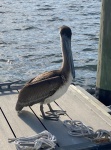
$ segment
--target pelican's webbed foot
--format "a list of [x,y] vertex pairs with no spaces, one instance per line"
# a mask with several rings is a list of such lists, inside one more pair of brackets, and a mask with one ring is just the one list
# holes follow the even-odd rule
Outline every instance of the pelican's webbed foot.
[[45,114],[43,108],[43,104],[40,105],[40,110],[42,114],[42,117],[45,119],[49,120],[58,121],[59,117],[58,115],[53,113],[49,113],[48,115]]
[[49,114],[53,113],[54,115],[58,115],[57,116],[66,114],[66,111],[62,110],[53,110],[50,104],[47,104],[50,110],[51,111],[49,111],[45,113]]

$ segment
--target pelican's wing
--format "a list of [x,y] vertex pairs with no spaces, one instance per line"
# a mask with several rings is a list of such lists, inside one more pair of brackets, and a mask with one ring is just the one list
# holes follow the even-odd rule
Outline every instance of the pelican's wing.
[[39,82],[44,80],[48,80],[49,78],[58,77],[60,75],[56,74],[58,71],[59,70],[54,70],[49,72],[45,72],[41,74],[40,74],[36,77],[33,78],[26,83],[26,85],[27,85]]
[[52,78],[45,79],[41,81],[37,81],[36,83],[36,81],[28,83],[20,92],[19,94],[18,101],[19,105],[21,102],[21,106],[22,104],[25,105],[30,105],[36,103],[42,102],[42,101],[55,93],[58,88],[60,88],[60,87],[63,83],[61,76],[56,76],[54,77],[50,77]]

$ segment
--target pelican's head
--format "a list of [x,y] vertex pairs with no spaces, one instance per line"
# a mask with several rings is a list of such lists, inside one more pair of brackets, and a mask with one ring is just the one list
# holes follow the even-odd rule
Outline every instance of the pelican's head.
[[60,29],[60,35],[62,44],[62,48],[64,60],[62,61],[66,62],[64,64],[68,62],[68,63],[70,67],[70,68],[73,78],[75,78],[75,71],[74,66],[72,53],[71,48],[71,39],[72,33],[71,29],[67,26],[62,26]]
[[60,33],[61,37],[62,35],[66,36],[70,39],[71,39],[72,33],[71,29],[67,26],[63,25],[60,29]]

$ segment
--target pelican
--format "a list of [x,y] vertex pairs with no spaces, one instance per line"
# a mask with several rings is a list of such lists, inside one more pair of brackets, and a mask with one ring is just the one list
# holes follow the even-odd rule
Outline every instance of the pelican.
[[[62,114],[61,111],[57,114],[57,110],[53,110],[50,104],[52,102],[62,96],[67,90],[72,81],[75,77],[75,73],[73,60],[71,48],[71,37],[72,33],[70,28],[67,26],[62,26],[60,29],[60,37],[61,45],[63,60],[62,65],[60,69],[47,72],[45,72],[30,80],[21,90],[18,96],[18,100],[16,104],[16,111],[19,112],[24,108],[22,107],[31,106],[37,103],[40,103],[40,110],[44,119],[48,119],[53,120],[53,118],[59,118],[59,114],[60,116]],[[43,107],[44,103],[48,105],[50,114],[47,115],[46,111],[45,113]],[[65,112],[62,113],[64,114]],[[56,113],[54,113],[55,111]]]

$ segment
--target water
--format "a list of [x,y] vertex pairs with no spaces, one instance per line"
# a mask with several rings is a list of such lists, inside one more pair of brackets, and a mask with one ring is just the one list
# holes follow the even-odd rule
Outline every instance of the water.
[[64,0],[55,0],[57,1],[50,0],[46,2],[45,0],[37,1],[39,0],[1,0],[0,3],[0,82],[3,82],[19,80],[26,81],[45,71],[48,71],[54,69],[58,69],[61,65],[62,61],[60,44],[59,33],[59,27],[63,25],[68,25],[72,30],[73,35],[72,38],[72,49],[75,67],[76,75],[75,83],[86,88],[87,87],[95,87],[96,79],[97,62],[98,48],[98,44],[100,24],[100,20],[101,0],[72,0],[68,1]]

